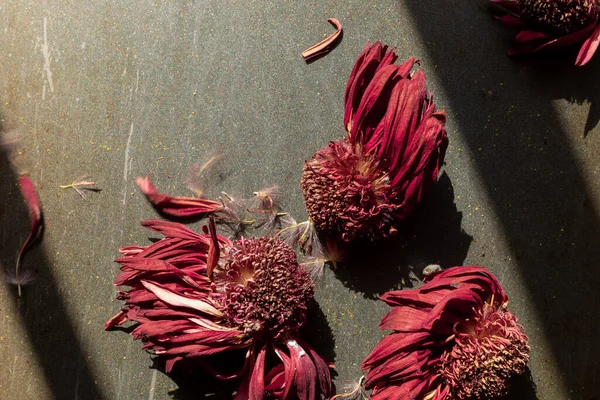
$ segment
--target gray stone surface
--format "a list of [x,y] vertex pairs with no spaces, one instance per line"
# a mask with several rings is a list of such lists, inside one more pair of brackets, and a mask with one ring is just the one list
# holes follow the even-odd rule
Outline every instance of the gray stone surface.
[[[420,0],[271,2],[255,1],[61,1],[1,0],[0,5],[0,109],[4,138],[18,138],[17,153],[0,153],[0,183],[4,199],[0,207],[1,266],[12,266],[31,223],[16,184],[19,171],[27,171],[38,186],[47,228],[42,244],[26,256],[25,265],[39,269],[40,279],[16,302],[14,287],[0,284],[0,399],[151,399],[194,398],[167,376],[150,368],[153,361],[128,334],[103,331],[104,322],[120,308],[112,283],[118,268],[113,262],[119,247],[148,240],[138,222],[157,215],[134,186],[135,176],[150,174],[160,189],[183,196],[188,166],[212,152],[225,152],[226,162],[218,178],[210,183],[209,197],[222,190],[242,195],[272,183],[281,186],[287,209],[300,220],[306,216],[297,182],[303,164],[319,147],[343,135],[343,93],[351,67],[367,41],[381,40],[395,46],[402,59],[414,55],[420,59],[440,108],[447,109],[450,144],[442,179],[407,225],[400,240],[379,246],[358,258],[357,272],[329,271],[317,285],[317,298],[333,335],[317,339],[323,349],[334,353],[339,389],[360,378],[359,364],[383,334],[376,326],[388,309],[375,296],[408,280],[410,267],[419,272],[426,264],[481,264],[493,271],[509,292],[512,310],[519,315],[532,340],[531,383],[521,382],[512,399],[597,399],[596,383],[600,381],[598,300],[600,248],[598,244],[600,224],[598,97],[600,82],[597,59],[580,69],[551,57],[517,61],[505,57],[513,32],[494,21],[486,2]],[[332,31],[327,17],[339,18],[345,29],[342,42],[329,55],[307,65],[299,53]],[[58,187],[88,173],[101,184],[102,192],[85,200]]]

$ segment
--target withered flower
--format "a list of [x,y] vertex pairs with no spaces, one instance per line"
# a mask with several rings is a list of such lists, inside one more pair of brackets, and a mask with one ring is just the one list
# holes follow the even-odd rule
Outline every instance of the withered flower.
[[553,48],[582,44],[574,65],[582,66],[589,62],[598,48],[600,37],[600,26],[598,22],[600,11],[600,2],[596,0],[490,0],[491,2],[499,5],[507,11],[506,15],[499,17],[501,21],[520,30],[515,39],[516,45],[507,52],[511,56],[532,53]]
[[[308,275],[298,264],[294,250],[284,243],[272,238],[254,238],[231,241],[217,234],[211,218],[210,228],[199,234],[178,223],[149,220],[141,224],[166,237],[148,246],[131,246],[121,249],[122,257],[117,259],[122,271],[115,284],[130,286],[130,290],[120,292],[118,298],[127,302],[121,312],[107,322],[106,330],[132,320],[138,323],[131,334],[145,343],[144,348],[166,358],[166,371],[170,372],[175,364],[183,360],[196,362],[218,378],[225,380],[241,378],[241,383],[235,398],[240,400],[269,398],[284,399],[297,398],[311,400],[329,395],[331,388],[329,365],[306,343],[299,338],[298,329],[305,323],[307,307],[313,296],[313,285]],[[209,356],[228,351],[231,357],[240,356],[240,349],[245,350],[245,360],[240,370],[230,375],[217,371]]]
[[488,271],[481,267],[455,267],[447,270],[433,273],[425,277],[425,284],[416,290],[405,290],[389,292],[380,298],[394,308],[383,320],[379,328],[394,331],[380,342],[363,363],[362,368],[368,371],[366,389],[373,389],[371,400],[416,399],[434,400],[455,399],[463,400],[496,398],[507,393],[511,378],[524,372],[529,358],[528,339],[517,319],[507,308],[508,298],[496,278]]
[[442,164],[448,141],[444,127],[446,118],[443,111],[437,111],[433,99],[427,92],[425,76],[421,70],[413,71],[416,61],[412,57],[399,66],[394,64],[397,54],[379,41],[372,45],[368,43],[354,66],[346,87],[344,122],[348,136],[321,149],[305,164],[301,181],[301,186],[309,216],[318,231],[329,238],[347,242],[360,237],[375,238],[388,236],[395,233],[397,222],[410,214],[437,178],[439,169]]

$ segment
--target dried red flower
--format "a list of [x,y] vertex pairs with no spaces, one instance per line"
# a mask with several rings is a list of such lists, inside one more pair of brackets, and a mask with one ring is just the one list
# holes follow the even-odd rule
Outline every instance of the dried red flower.
[[[131,333],[135,339],[142,339],[146,348],[166,358],[166,371],[170,372],[175,364],[183,359],[196,361],[219,379],[243,378],[235,399],[262,399],[269,396],[279,399],[297,398],[310,400],[329,395],[331,388],[329,365],[307,344],[298,337],[298,330],[305,322],[307,306],[313,297],[313,286],[308,274],[299,266],[294,250],[281,241],[269,238],[230,240],[216,234],[212,220],[209,231],[199,234],[180,224],[149,219],[141,224],[166,237],[146,247],[130,246],[120,250],[124,256],[118,259],[122,271],[115,284],[131,286],[130,290],[120,292],[118,298],[127,302],[123,310],[107,322],[106,330],[131,320],[139,323]],[[242,368],[234,374],[226,376],[210,365],[210,355],[240,349],[246,349],[245,361]],[[240,352],[232,352],[234,358]]]
[[372,45],[367,44],[354,66],[346,87],[344,123],[347,129],[348,137],[332,143],[318,151],[304,166],[301,183],[302,190],[309,216],[318,231],[331,238],[349,241],[359,237],[385,237],[396,232],[396,223],[410,214],[430,187],[437,179],[439,169],[442,164],[448,141],[444,127],[445,115],[443,111],[436,111],[433,99],[427,92],[424,72],[420,70],[411,73],[415,64],[414,57],[399,65],[393,65],[398,56],[379,41]]
[[501,6],[506,10],[507,14],[499,18],[503,23],[521,30],[515,38],[516,45],[507,52],[511,56],[532,53],[552,48],[582,44],[574,65],[582,66],[589,62],[597,50],[600,39],[600,26],[598,22],[600,11],[600,2],[596,0],[489,0]]
[[516,317],[507,310],[508,298],[496,278],[488,271],[481,267],[455,267],[447,270],[433,273],[425,277],[425,284],[416,290],[405,290],[389,292],[380,298],[394,308],[383,320],[379,328],[394,331],[380,342],[362,364],[362,368],[368,371],[366,389],[373,389],[371,400],[416,399],[437,400],[494,398],[506,394],[511,378],[524,372],[529,358],[528,339]]

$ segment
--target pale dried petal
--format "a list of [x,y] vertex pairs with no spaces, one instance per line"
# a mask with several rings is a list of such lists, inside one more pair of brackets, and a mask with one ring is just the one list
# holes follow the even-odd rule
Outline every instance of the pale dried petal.
[[336,30],[334,33],[325,39],[302,52],[302,55],[306,62],[327,53],[335,46],[341,36],[342,32],[342,25],[337,19],[333,18],[329,18],[328,22],[335,26]]

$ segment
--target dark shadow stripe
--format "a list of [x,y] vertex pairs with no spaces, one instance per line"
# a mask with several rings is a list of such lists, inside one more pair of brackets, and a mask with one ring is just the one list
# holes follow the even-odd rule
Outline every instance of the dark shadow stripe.
[[[569,142],[569,133],[562,128],[564,122],[552,106],[551,100],[557,96],[555,91],[539,90],[540,81],[532,81],[532,76],[550,68],[567,75],[557,76],[547,71],[545,85],[552,86],[560,79],[562,89],[586,90],[576,82],[581,78],[582,69],[571,75],[575,67],[551,66],[552,55],[536,62],[509,59],[505,53],[515,32],[495,21],[485,0],[476,3],[464,0],[443,1],[425,0],[406,0],[399,3],[408,7],[428,52],[428,63],[423,66],[426,72],[439,78],[451,108],[449,133],[453,147],[447,160],[451,165],[449,170],[460,170],[465,164],[474,164],[500,223],[507,244],[521,273],[517,279],[523,279],[534,302],[533,306],[543,326],[543,334],[552,347],[553,355],[536,355],[538,362],[533,368],[544,386],[556,384],[544,371],[544,360],[555,356],[572,398],[590,399],[597,395],[596,383],[600,378],[600,344],[598,340],[600,303],[595,292],[600,284],[600,221],[592,206],[592,193],[584,182],[580,164]],[[496,273],[503,268],[502,260],[484,259],[481,264],[497,265]],[[485,245],[496,246],[489,237],[474,237]],[[598,66],[598,55],[586,72],[593,75]],[[570,63],[574,62],[574,53],[561,54]],[[583,131],[570,136],[583,141]],[[571,93],[568,98],[581,99],[581,94]],[[466,144],[466,151],[459,152],[460,142]],[[540,334],[529,329],[531,337]]]
[[[51,266],[44,254],[43,243],[27,253],[23,263],[23,268],[35,268],[38,273],[36,284],[24,288],[22,298],[18,298],[16,286],[11,286],[9,291],[13,296],[14,305],[18,312],[20,318],[12,321],[18,321],[26,328],[29,343],[33,346],[34,355],[43,370],[50,393],[35,393],[45,398],[66,399],[106,399],[95,380],[84,351],[75,332],[74,326],[58,288]],[[18,177],[12,169],[5,152],[0,149],[0,192],[4,194],[3,199],[0,203],[0,215],[2,219],[2,246],[0,246],[0,257],[3,266],[11,266],[15,264],[17,253],[28,233],[31,225],[29,213],[17,187]],[[12,387],[24,389],[28,382],[15,382]],[[5,338],[4,343],[9,342],[20,338]],[[18,393],[11,393],[12,398],[20,398]],[[20,356],[20,364],[27,361]]]

